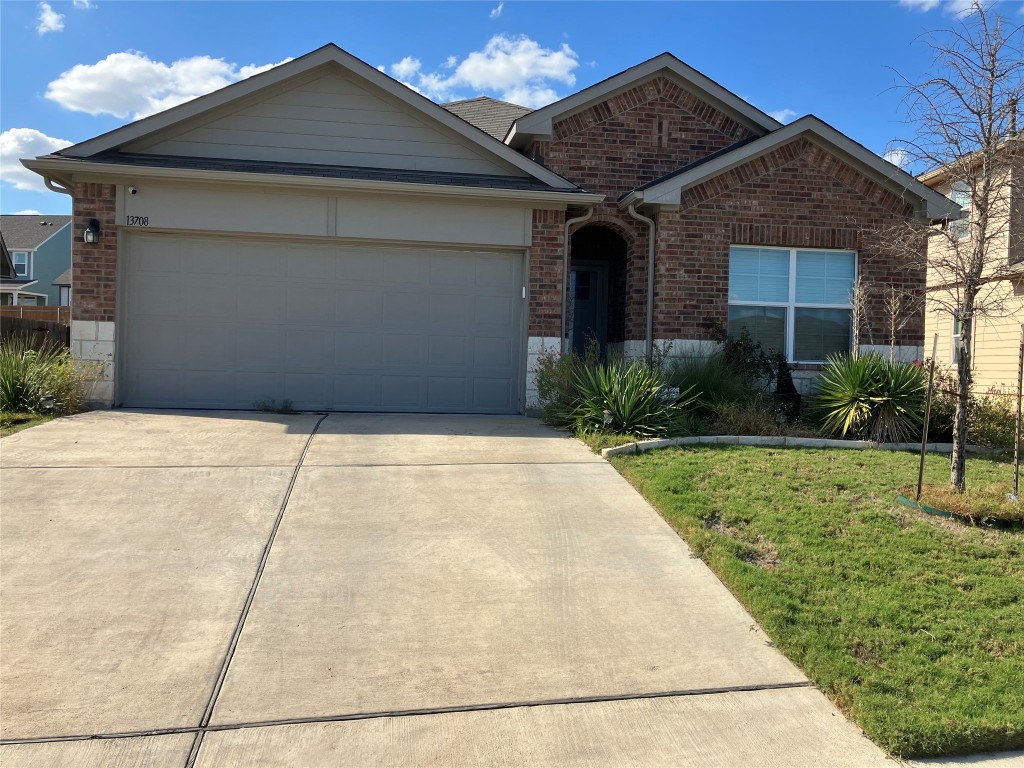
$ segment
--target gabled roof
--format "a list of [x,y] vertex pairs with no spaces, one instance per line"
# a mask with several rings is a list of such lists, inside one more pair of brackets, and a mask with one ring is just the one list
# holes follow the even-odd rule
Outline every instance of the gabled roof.
[[0,279],[7,278],[12,278],[16,276],[15,266],[3,236],[2,231],[0,231]]
[[0,216],[0,227],[6,247],[11,250],[32,250],[36,249],[71,223],[72,217],[67,215],[6,215]]
[[922,214],[930,220],[957,218],[961,213],[959,206],[919,181],[894,164],[890,163],[812,115],[808,115],[788,125],[759,138],[738,142],[710,156],[643,185],[621,196],[618,205],[680,205],[682,192],[707,180],[769,152],[798,138],[804,138],[824,148],[892,192],[917,202]]
[[63,272],[53,281],[52,285],[57,286],[72,286],[72,268],[70,267]]
[[763,134],[779,128],[783,125],[759,109],[672,55],[666,52],[563,99],[533,112],[517,120],[505,138],[507,144],[522,149],[532,138],[551,138],[554,121],[583,110],[660,73],[675,81],[693,94],[716,107],[756,133]]
[[231,104],[252,97],[262,91],[323,66],[333,64],[341,67],[458,135],[469,144],[524,174],[538,179],[554,190],[576,190],[576,186],[557,174],[530,160],[423,96],[331,43],[303,56],[175,107],[129,124],[97,137],[61,150],[49,157],[84,159],[119,148]]
[[514,104],[484,96],[441,104],[442,107],[499,140],[503,140],[514,122],[518,119],[530,113],[530,109]]

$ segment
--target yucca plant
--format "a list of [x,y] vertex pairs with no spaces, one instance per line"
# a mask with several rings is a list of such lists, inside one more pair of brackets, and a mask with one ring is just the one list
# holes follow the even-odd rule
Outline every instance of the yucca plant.
[[605,364],[579,366],[574,371],[578,397],[568,415],[578,432],[604,431],[644,438],[652,438],[677,433],[683,430],[689,417],[689,410],[697,398],[690,389],[680,390],[666,387],[664,376],[660,369],[640,361],[611,360]]
[[815,397],[813,406],[821,420],[823,432],[844,437],[854,437],[881,442],[901,442],[913,438],[921,427],[927,380],[923,367],[902,363],[890,363],[878,354],[868,354],[855,358],[845,355],[834,355],[829,357],[821,377],[819,394]]
[[28,338],[16,335],[4,340],[0,345],[0,412],[31,413],[41,411],[43,397],[52,397],[52,410],[59,414],[69,414],[80,410],[89,385],[99,374],[99,365],[75,364],[67,348],[50,342],[37,346]]

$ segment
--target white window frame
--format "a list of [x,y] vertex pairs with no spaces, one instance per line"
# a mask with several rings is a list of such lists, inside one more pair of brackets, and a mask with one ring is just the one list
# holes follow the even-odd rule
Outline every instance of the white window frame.
[[[33,275],[33,252],[31,251],[18,250],[11,252],[12,263],[15,265],[15,277],[31,280]],[[17,272],[17,257],[24,256],[25,258],[25,265],[26,271],[24,275],[19,275]]]
[[[970,227],[972,214],[973,192],[971,184],[965,180],[955,180],[950,187],[950,198],[962,208],[965,218],[952,220],[948,224],[952,238],[958,241],[966,240],[970,235]],[[962,204],[957,198],[963,200]]]
[[[851,324],[853,304],[849,301],[845,304],[813,304],[796,302],[796,293],[797,281],[796,276],[797,252],[852,253],[854,258],[854,273],[852,285],[855,285],[859,274],[859,254],[856,250],[832,248],[812,248],[800,247],[788,248],[734,243],[730,245],[730,257],[732,248],[754,248],[765,250],[788,252],[790,257],[789,268],[789,302],[745,301],[728,299],[728,306],[775,307],[786,309],[786,348],[785,352],[788,363],[811,364],[824,364],[824,360],[794,360],[795,340],[795,309],[838,309],[851,311]],[[850,344],[852,348],[853,330],[851,325]]]

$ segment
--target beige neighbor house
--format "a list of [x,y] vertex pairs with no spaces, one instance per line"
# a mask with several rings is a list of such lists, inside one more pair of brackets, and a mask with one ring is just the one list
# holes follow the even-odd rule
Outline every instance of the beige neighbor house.
[[[679,354],[709,349],[717,327],[743,328],[811,373],[830,351],[848,350],[852,341],[849,291],[856,275],[922,292],[924,272],[905,269],[861,242],[862,229],[912,217],[934,223],[960,214],[954,203],[811,115],[784,126],[667,53],[534,112],[483,97],[439,106],[332,45],[203,97],[44,157],[22,162],[74,198],[73,353],[106,363],[105,380],[97,391],[107,405],[252,409],[257,402],[288,400],[296,409],[520,413],[536,398],[533,368],[541,351],[576,349],[593,337],[606,349],[639,356],[660,344]],[[902,328],[898,344],[905,357],[921,355],[923,322]]]
[[[973,340],[972,372],[975,392],[1016,391],[1022,325],[1024,321],[1024,160],[1008,170],[1003,191],[998,196],[1000,210],[994,218],[993,229],[996,233],[996,251],[981,296],[985,302],[998,308],[996,312],[976,318]],[[938,335],[936,362],[955,372],[958,363],[957,349],[960,343],[960,324],[948,306],[950,296],[949,281],[938,268],[930,268],[926,298],[925,339],[929,356],[934,337]],[[955,237],[970,238],[970,191],[962,185],[952,181],[941,169],[920,177],[924,183],[950,197],[967,211],[967,218],[950,224]],[[948,248],[944,238],[930,238],[929,249]],[[930,250],[929,257],[935,256],[935,250]]]

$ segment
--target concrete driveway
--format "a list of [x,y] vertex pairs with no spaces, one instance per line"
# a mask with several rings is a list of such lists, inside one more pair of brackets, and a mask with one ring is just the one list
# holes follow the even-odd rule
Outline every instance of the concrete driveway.
[[580,444],[525,418],[397,415],[297,415],[116,411],[85,414],[21,432],[2,441],[0,721],[0,764],[7,766],[434,766],[867,766],[886,761],[772,645],[739,604],[643,499],[609,465]]

